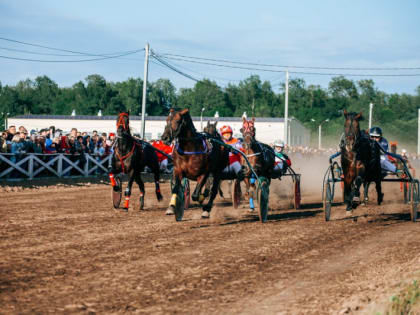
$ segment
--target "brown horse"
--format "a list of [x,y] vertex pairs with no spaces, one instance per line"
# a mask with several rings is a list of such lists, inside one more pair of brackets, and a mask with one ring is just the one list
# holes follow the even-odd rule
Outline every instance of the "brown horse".
[[156,189],[156,196],[158,201],[162,200],[159,184],[159,177],[160,177],[158,160],[155,152],[151,146],[144,144],[133,137],[130,132],[129,121],[129,113],[123,112],[119,114],[117,121],[117,139],[114,147],[114,151],[111,164],[111,172],[109,175],[114,191],[121,191],[120,180],[116,181],[114,177],[115,174],[128,174],[128,185],[125,191],[125,198],[124,209],[128,211],[133,181],[135,180],[139,187],[140,191],[140,210],[143,209],[144,203],[144,197],[145,193],[144,184],[141,178],[141,173],[147,165],[151,169],[154,174],[155,185]]
[[345,109],[344,114],[346,119],[344,125],[344,136],[341,143],[341,164],[344,176],[344,201],[346,205],[346,209],[349,214],[360,204],[360,186],[364,183],[365,195],[365,199],[367,196],[367,192],[370,182],[375,182],[376,186],[378,206],[383,201],[383,195],[381,187],[381,177],[380,154],[379,147],[375,141],[370,140],[366,133],[360,131],[359,121],[362,120],[362,113],[348,113]]
[[[247,157],[251,165],[258,177],[263,176],[270,182],[273,174],[275,162],[275,157],[273,148],[263,143],[259,142],[255,139],[256,132],[255,125],[255,118],[248,120],[243,116],[243,125],[240,130],[243,136],[243,144],[242,142],[243,151]],[[244,180],[249,198],[251,212],[254,208],[255,189],[256,189],[255,183],[256,179],[245,160],[242,157],[242,166],[244,170],[245,179]]]
[[219,144],[213,143],[201,134],[197,132],[194,126],[188,108],[178,111],[171,109],[167,119],[167,123],[161,138],[167,145],[175,141],[173,154],[174,174],[174,185],[172,191],[172,198],[167,213],[168,214],[174,213],[176,203],[176,199],[180,188],[182,178],[186,178],[197,181],[197,185],[192,195],[192,200],[198,201],[200,192],[210,174],[213,176],[213,183],[210,198],[207,204],[203,206],[202,218],[208,218],[219,187],[220,177],[221,171],[228,165],[228,152],[222,148]]

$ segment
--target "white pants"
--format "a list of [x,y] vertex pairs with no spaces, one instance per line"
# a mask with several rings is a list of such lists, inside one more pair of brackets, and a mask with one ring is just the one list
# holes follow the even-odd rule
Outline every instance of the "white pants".
[[283,161],[281,161],[279,162],[274,167],[274,171],[275,173],[279,173],[283,171]]
[[380,159],[381,167],[382,169],[386,171],[394,172],[395,173],[397,169],[395,165],[391,163],[385,155],[381,155],[381,161]]
[[168,160],[169,159],[165,159],[159,163],[160,169],[162,171],[163,171],[167,170]]
[[237,161],[234,162],[226,167],[223,171],[223,173],[227,174],[231,173],[238,174],[241,170],[241,164]]

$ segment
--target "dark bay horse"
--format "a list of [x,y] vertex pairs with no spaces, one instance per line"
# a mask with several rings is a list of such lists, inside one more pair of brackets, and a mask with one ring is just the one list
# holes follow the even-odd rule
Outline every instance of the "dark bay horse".
[[114,147],[114,151],[111,164],[112,169],[109,175],[114,191],[121,191],[121,190],[114,178],[114,174],[128,174],[128,185],[125,191],[125,196],[124,209],[128,211],[132,185],[134,180],[138,184],[140,191],[140,210],[143,209],[144,203],[144,197],[145,193],[144,184],[141,178],[141,173],[147,165],[151,169],[154,174],[154,178],[156,190],[156,196],[158,201],[162,201],[162,196],[160,191],[159,182],[160,177],[158,159],[156,153],[151,146],[145,145],[131,135],[129,124],[129,113],[123,112],[119,114],[117,121],[117,139]]
[[213,143],[201,134],[197,132],[194,126],[188,109],[178,110],[171,109],[167,119],[167,123],[161,138],[167,145],[175,141],[173,154],[174,174],[175,184],[172,190],[172,199],[167,212],[168,214],[174,213],[177,195],[180,187],[182,178],[186,178],[197,181],[197,185],[192,195],[193,201],[198,201],[201,189],[211,173],[213,181],[210,198],[207,204],[203,206],[202,218],[208,218],[219,187],[220,177],[221,172],[228,164],[227,151],[222,148],[219,144]]
[[346,210],[350,212],[360,204],[360,187],[363,183],[365,192],[364,193],[366,199],[369,182],[375,182],[376,186],[378,206],[383,201],[383,195],[381,187],[381,180],[380,151],[379,146],[376,142],[371,140],[366,133],[360,130],[359,121],[362,120],[362,113],[348,112],[344,110],[345,121],[344,126],[344,136],[340,144],[341,150],[341,164],[344,176],[344,201],[346,205]]
[[[243,116],[243,125],[240,130],[243,136],[243,144],[242,142],[243,151],[247,157],[252,167],[258,176],[263,176],[270,182],[273,174],[275,162],[275,157],[273,148],[263,143],[259,142],[255,139],[256,132],[255,125],[255,118],[248,120]],[[250,199],[250,206],[251,210],[255,209],[253,201],[255,197],[255,178],[246,162],[242,157],[242,164],[244,169],[245,181]]]

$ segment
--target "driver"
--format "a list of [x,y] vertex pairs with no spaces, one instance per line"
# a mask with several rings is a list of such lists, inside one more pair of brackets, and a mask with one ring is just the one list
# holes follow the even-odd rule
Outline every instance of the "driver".
[[[227,144],[233,146],[235,149],[240,150],[242,149],[242,145],[241,141],[237,138],[232,137],[233,133],[233,131],[231,127],[227,125],[220,127],[220,132],[222,136],[223,141]],[[223,173],[235,173],[237,176],[241,169],[242,169],[240,161],[241,161],[241,158],[239,153],[229,152],[229,164],[223,171]]]
[[290,166],[291,166],[291,162],[289,158],[284,152],[284,146],[285,148],[284,142],[280,140],[276,140],[273,147],[274,147],[275,155],[275,160],[274,173],[276,174],[283,175],[286,171],[289,165]]
[[[381,147],[385,152],[388,152],[389,145],[387,140],[382,135],[382,129],[379,127],[375,126],[375,127],[370,128],[369,133],[370,139],[375,140]],[[390,161],[389,156],[382,151],[381,152],[381,156],[380,161],[382,170],[391,172],[396,173],[397,171],[397,167]]]

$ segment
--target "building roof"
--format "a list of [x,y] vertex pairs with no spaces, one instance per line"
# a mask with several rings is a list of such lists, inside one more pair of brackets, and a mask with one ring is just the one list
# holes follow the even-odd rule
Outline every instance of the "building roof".
[[[109,116],[85,115],[78,115],[74,116],[66,115],[19,115],[14,117],[10,117],[8,118],[25,119],[44,119],[49,120],[53,119],[76,120],[117,120],[117,115]],[[215,117],[203,117],[203,121],[242,121],[242,117],[220,117],[216,119]],[[258,117],[256,117],[256,122],[284,122],[284,118]],[[166,120],[167,116],[147,116],[145,120],[155,121]],[[130,115],[130,120],[141,120],[141,116]],[[192,119],[194,121],[199,121],[202,119],[198,116],[193,116]]]

